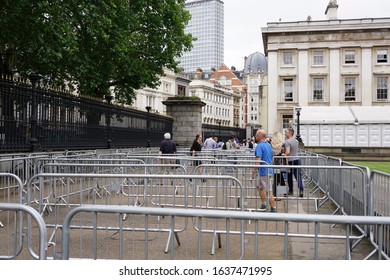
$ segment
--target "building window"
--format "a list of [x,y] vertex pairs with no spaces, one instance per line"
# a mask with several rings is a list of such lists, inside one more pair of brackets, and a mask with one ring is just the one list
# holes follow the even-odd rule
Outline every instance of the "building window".
[[324,65],[324,52],[322,51],[314,51],[313,54],[313,65]]
[[388,77],[377,77],[377,100],[380,101],[387,101],[388,97]]
[[283,52],[283,64],[286,65],[292,65],[293,63],[293,56],[292,52]]
[[250,86],[250,93],[258,93],[259,91],[259,86]]
[[324,91],[324,79],[322,78],[314,78],[313,81],[313,101],[323,101],[324,99],[323,93]]
[[153,96],[146,96],[146,105],[151,107],[154,108],[155,106],[154,107],[155,103],[155,97]]
[[231,79],[227,79],[227,77],[225,76],[221,76],[219,80],[218,81],[220,85],[225,86],[231,86],[232,81]]
[[388,61],[388,50],[386,49],[379,49],[381,50],[377,50],[377,63],[387,63]]
[[356,101],[356,78],[354,77],[346,77],[345,80],[345,101]]
[[292,126],[293,116],[291,115],[283,115],[282,118],[282,124],[283,130],[289,128],[293,127]]
[[181,96],[185,96],[186,88],[185,86],[179,85],[177,87],[178,91],[178,95]]
[[288,102],[294,101],[293,100],[293,79],[284,79],[283,82],[283,95],[282,97],[283,101]]
[[355,61],[355,51],[353,50],[349,51],[346,51],[345,54],[345,64],[353,64],[357,63]]

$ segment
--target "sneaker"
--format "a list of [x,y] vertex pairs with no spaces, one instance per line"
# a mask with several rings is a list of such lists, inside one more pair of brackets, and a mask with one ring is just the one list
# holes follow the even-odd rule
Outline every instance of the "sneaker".
[[303,197],[303,191],[301,191],[299,195],[299,197]]
[[264,204],[262,204],[260,208],[261,209],[257,209],[262,212],[263,212],[267,210],[267,206]]
[[275,213],[277,212],[276,207],[271,207],[270,212]]

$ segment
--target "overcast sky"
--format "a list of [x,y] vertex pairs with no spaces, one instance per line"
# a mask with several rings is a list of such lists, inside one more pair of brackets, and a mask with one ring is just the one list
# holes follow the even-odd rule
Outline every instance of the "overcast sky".
[[[228,67],[235,66],[238,70],[242,70],[244,65],[244,57],[249,55],[257,51],[264,53],[261,35],[261,27],[267,27],[267,22],[277,22],[280,18],[282,22],[295,21],[304,21],[309,14],[313,20],[325,20],[325,10],[330,0],[222,0],[224,3],[225,25],[225,63]],[[338,0],[338,19],[369,18],[390,17],[390,0]]]

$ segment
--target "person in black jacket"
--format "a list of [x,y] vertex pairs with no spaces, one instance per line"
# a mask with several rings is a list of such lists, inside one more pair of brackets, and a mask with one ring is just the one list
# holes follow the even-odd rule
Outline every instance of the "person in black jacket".
[[[202,148],[202,135],[198,134],[197,133],[195,140],[194,140],[190,149],[191,154],[192,156],[196,156],[201,152]],[[196,166],[200,165],[200,161],[196,160],[195,162],[194,160],[194,166]]]

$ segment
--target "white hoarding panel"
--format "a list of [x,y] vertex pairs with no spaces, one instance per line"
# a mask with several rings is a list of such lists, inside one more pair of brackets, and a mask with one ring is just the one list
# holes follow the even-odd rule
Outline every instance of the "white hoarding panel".
[[319,136],[319,125],[309,125],[308,137],[310,145],[311,146],[318,146],[320,145]]
[[305,146],[309,146],[307,135],[307,126],[305,125],[300,125],[300,130],[301,138]]
[[344,125],[332,125],[332,146],[335,147],[343,147],[344,145]]
[[332,146],[332,129],[331,125],[320,125],[320,146],[324,147],[328,147]]
[[369,125],[361,124],[362,125],[358,125],[356,129],[357,129],[357,143],[356,143],[358,147],[368,147],[369,145]]
[[344,140],[345,147],[356,147],[356,126],[352,124],[353,125],[345,125],[344,128],[344,132],[345,142]]
[[369,131],[369,146],[372,147],[381,147],[382,143],[382,139],[381,134],[382,134],[381,130],[381,125],[379,124],[370,124]]
[[382,147],[390,147],[390,124],[382,124]]

